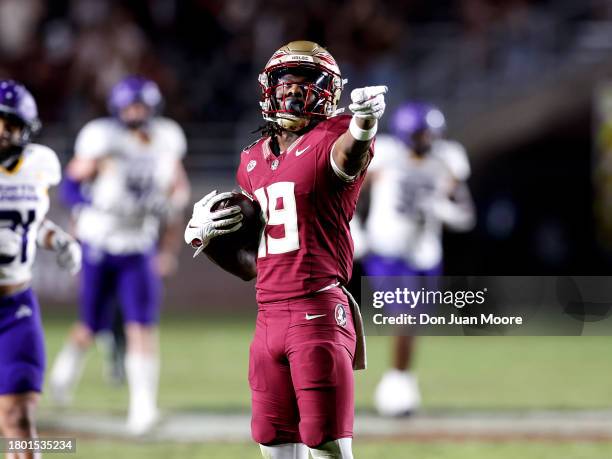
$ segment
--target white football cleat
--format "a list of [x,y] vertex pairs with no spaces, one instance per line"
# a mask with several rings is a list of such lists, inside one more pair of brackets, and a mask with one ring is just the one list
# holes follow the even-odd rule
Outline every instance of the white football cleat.
[[73,400],[73,394],[71,388],[66,385],[59,383],[55,381],[51,380],[49,384],[49,391],[50,397],[54,405],[59,408],[65,408],[71,405]]
[[421,404],[421,397],[416,376],[410,372],[393,369],[388,371],[384,374],[375,391],[375,407],[380,415],[390,417],[407,416],[413,413],[419,409]]
[[49,390],[51,398],[54,404],[59,407],[66,407],[71,404],[76,386],[81,377],[85,365],[86,352],[74,344],[67,342],[57,356],[50,371],[49,378]]
[[127,429],[130,434],[134,436],[142,436],[150,433],[160,421],[161,417],[159,412],[156,408],[155,410],[146,412],[139,412],[137,415],[133,414],[129,414],[127,422]]

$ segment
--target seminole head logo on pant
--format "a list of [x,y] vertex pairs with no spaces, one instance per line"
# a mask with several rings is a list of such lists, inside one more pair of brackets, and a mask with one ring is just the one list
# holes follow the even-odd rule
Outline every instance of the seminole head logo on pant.
[[335,318],[338,325],[343,327],[346,325],[347,319],[347,315],[343,305],[341,304],[337,304],[335,308]]

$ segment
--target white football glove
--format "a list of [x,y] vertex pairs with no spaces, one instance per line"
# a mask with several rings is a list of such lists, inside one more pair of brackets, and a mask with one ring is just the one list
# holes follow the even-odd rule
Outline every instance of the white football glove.
[[15,257],[20,254],[22,245],[22,237],[14,231],[8,228],[0,228],[0,256],[7,257]]
[[56,230],[53,235],[51,241],[51,245],[56,254],[56,261],[59,267],[73,275],[77,274],[81,269],[82,253],[80,244],[69,234],[61,230]]
[[354,89],[351,93],[351,98],[352,102],[349,106],[349,109],[353,112],[355,117],[365,119],[373,119],[377,120],[381,118],[385,110],[386,105],[385,102],[384,95],[388,90],[387,86],[370,86]]
[[242,225],[243,214],[242,214],[239,206],[233,206],[223,209],[211,212],[211,208],[217,203],[232,196],[232,192],[226,192],[217,194],[217,190],[214,190],[199,201],[194,204],[192,216],[185,230],[184,238],[186,243],[197,249],[194,255],[194,259],[207,246],[212,238],[237,231]]

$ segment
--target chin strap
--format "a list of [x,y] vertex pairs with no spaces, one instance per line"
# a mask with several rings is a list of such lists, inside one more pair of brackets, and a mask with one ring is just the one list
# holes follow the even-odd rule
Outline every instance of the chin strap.
[[[281,128],[291,132],[295,132],[296,133],[302,130],[310,125],[310,118],[295,117],[295,119],[285,118],[281,117],[277,117],[276,122]],[[290,129],[294,122],[298,129]]]
[[1,167],[7,170],[10,170],[15,167],[20,158],[23,148],[22,146],[11,145],[10,147],[0,153],[0,167]]

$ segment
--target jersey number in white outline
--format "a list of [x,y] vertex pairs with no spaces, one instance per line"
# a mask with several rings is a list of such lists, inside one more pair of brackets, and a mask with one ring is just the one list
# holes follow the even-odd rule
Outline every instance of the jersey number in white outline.
[[[260,240],[258,252],[258,257],[264,257],[270,254],[281,254],[297,250],[300,248],[296,202],[294,190],[296,184],[292,182],[277,182],[265,188],[260,188],[254,191],[261,208],[267,226],[275,226],[282,225],[284,228],[284,236],[280,238],[275,238],[270,235],[266,235],[264,231]],[[282,201],[282,208],[277,207]]]
[[[22,228],[22,248],[20,258],[20,263],[26,263],[27,259],[27,253],[28,233],[30,226],[36,219],[36,210],[31,209],[27,211],[27,215],[25,219],[23,217],[23,213],[17,210],[0,210],[0,222],[6,222],[10,224],[6,227],[15,232],[20,225]],[[9,264],[14,261],[15,257],[8,257],[0,256],[0,265]]]

